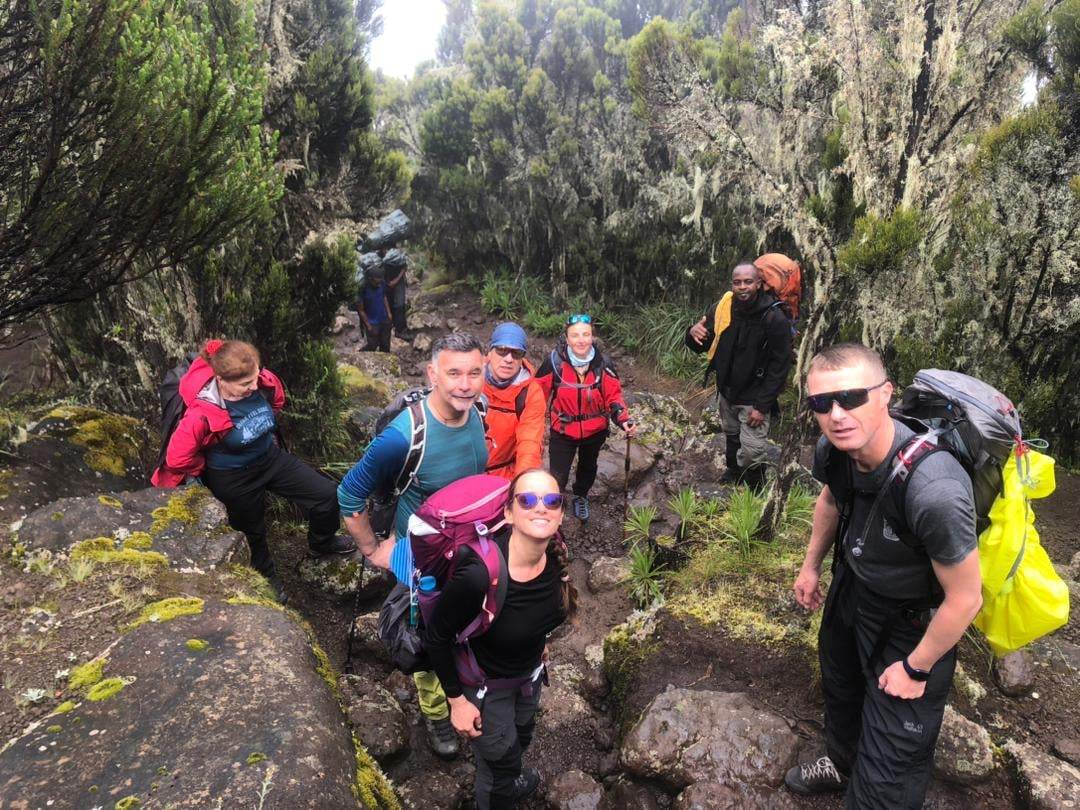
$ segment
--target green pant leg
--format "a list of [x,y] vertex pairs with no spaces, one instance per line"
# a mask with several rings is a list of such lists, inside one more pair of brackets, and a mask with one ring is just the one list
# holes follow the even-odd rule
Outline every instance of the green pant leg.
[[433,720],[440,720],[449,717],[449,710],[445,694],[434,671],[422,671],[413,674],[413,679],[418,691],[418,699],[422,714],[427,718]]

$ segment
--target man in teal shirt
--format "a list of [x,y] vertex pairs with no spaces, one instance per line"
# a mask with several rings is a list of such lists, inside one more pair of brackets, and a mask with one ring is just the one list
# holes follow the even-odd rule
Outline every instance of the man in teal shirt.
[[[366,510],[366,499],[382,485],[392,485],[406,462],[410,443],[412,421],[406,408],[374,440],[338,487],[338,498],[345,526],[371,564],[392,570],[400,582],[411,583],[413,568],[411,549],[407,539],[408,520],[423,501],[439,489],[463,477],[484,472],[488,456],[483,423],[474,405],[482,392],[484,358],[480,342],[471,335],[453,333],[435,342],[427,371],[431,392],[423,403],[426,431],[423,456],[413,481],[397,501],[394,536],[382,542],[373,534]],[[442,688],[433,672],[423,672],[413,675],[433,748],[438,755],[451,759],[458,752],[458,739],[449,721],[449,711]]]

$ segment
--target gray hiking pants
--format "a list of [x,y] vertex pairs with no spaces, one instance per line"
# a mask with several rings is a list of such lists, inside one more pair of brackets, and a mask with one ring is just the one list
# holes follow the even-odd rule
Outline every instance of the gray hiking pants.
[[511,807],[514,782],[521,772],[523,755],[533,736],[543,678],[537,678],[528,689],[489,690],[481,700],[475,688],[463,686],[463,694],[481,711],[482,735],[470,740],[476,764],[475,785],[475,798],[477,810],[500,810]]
[[731,437],[737,437],[738,446],[737,463],[743,469],[768,463],[768,444],[767,440],[771,417],[767,413],[762,424],[756,427],[750,427],[746,421],[753,407],[749,405],[734,405],[721,395],[717,394],[717,406],[721,419],[725,435]]

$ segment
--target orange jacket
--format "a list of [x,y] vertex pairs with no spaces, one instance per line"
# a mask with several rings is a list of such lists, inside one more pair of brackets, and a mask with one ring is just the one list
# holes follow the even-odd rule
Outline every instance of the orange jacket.
[[529,378],[500,389],[485,380],[483,391],[488,400],[488,412],[486,417],[489,452],[486,472],[510,479],[524,470],[541,466],[546,404],[542,390],[535,380],[535,370],[526,359],[522,366],[529,374]]

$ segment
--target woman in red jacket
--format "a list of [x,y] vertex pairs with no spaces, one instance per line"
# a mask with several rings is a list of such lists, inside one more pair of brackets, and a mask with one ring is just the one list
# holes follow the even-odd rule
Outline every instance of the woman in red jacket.
[[621,385],[613,365],[594,340],[591,315],[575,314],[567,319],[565,337],[537,371],[537,380],[551,404],[550,414],[551,428],[549,449],[550,469],[562,489],[566,489],[571,465],[576,454],[578,462],[573,489],[573,509],[575,516],[585,522],[589,516],[588,493],[596,478],[598,457],[608,435],[608,423],[610,418],[631,437],[637,432],[623,399]]
[[169,440],[163,464],[151,475],[152,484],[171,488],[197,476],[226,508],[230,525],[245,534],[251,551],[251,565],[268,579],[280,595],[282,590],[267,544],[265,514],[266,494],[268,490],[300,506],[308,516],[308,546],[315,554],[347,554],[355,550],[354,542],[337,534],[340,523],[335,483],[278,446],[276,417],[285,403],[284,389],[277,375],[261,366],[257,349],[247,342],[211,340],[181,379],[179,387],[186,409]]

